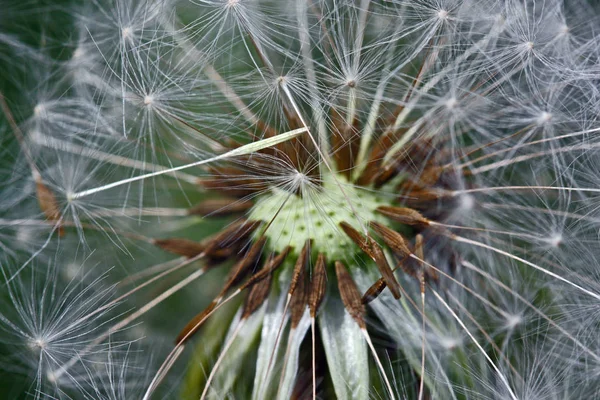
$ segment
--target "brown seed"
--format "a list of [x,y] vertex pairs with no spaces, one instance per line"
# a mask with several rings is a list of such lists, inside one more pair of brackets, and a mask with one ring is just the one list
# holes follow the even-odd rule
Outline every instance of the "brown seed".
[[209,253],[215,249],[227,247],[246,238],[254,232],[262,222],[260,221],[250,221],[242,219],[231,224],[220,231],[214,238],[210,239],[206,245],[205,252]]
[[[421,273],[420,280],[435,281],[437,282],[440,279],[436,271],[428,265],[420,261],[421,269],[422,269]],[[421,259],[421,260],[425,260],[423,242],[424,240],[423,235],[419,234],[415,236],[415,255]]]
[[[61,219],[61,214],[59,206],[56,198],[54,194],[46,185],[41,182],[41,179],[36,179],[36,187],[37,197],[40,208],[47,218],[48,220],[53,221],[58,223]],[[64,228],[59,225],[58,230],[59,237],[64,235]]]
[[211,302],[208,307],[194,317],[182,330],[176,339],[176,344],[178,344],[189,339],[200,329],[201,325],[207,317],[214,309],[218,304],[218,300],[221,299],[230,288],[241,280],[245,274],[258,260],[266,240],[265,238],[261,238],[249,249],[244,258],[233,267],[224,286],[216,299]]
[[380,278],[366,291],[361,300],[363,304],[367,304],[369,303],[378,297],[385,288],[387,286],[384,279]]
[[[387,151],[394,143],[394,138],[390,135],[385,135],[378,138],[374,145],[369,157],[369,160],[365,168],[356,182],[358,185],[367,186],[380,174],[381,169],[381,163]],[[381,187],[376,184],[376,188]],[[392,169],[393,172],[396,169]]]
[[314,319],[326,292],[326,262],[324,254],[319,254],[311,278],[311,284],[308,302],[311,316]]
[[338,283],[338,287],[341,297],[346,309],[352,318],[356,321],[360,328],[364,329],[366,326],[364,318],[365,312],[365,308],[362,302],[360,293],[355,283],[344,265],[340,261],[335,261],[335,267]]
[[199,330],[202,324],[201,324],[214,309],[217,305],[217,301],[212,301],[204,310],[191,319],[181,331],[178,335],[175,341],[176,345],[188,340]]
[[331,110],[331,118],[333,123],[332,142],[332,153],[339,171],[350,179],[355,163],[355,157],[358,153],[359,142],[358,139],[360,138],[357,127],[358,119],[355,119],[350,126],[345,117],[333,108]]
[[249,195],[268,189],[268,182],[257,178],[249,178],[247,171],[238,168],[228,167],[223,167],[219,168],[209,168],[210,176],[198,178],[198,183],[208,189],[216,190],[221,194],[225,194],[231,196],[237,196],[241,197]]
[[218,199],[211,199],[203,201],[188,210],[188,215],[197,215],[214,217],[221,216],[225,216],[233,214],[242,213],[246,211],[252,207],[253,202],[249,200],[244,200],[233,198],[220,198]]
[[306,268],[306,264],[309,258],[311,248],[311,244],[312,240],[308,239],[305,243],[297,260],[292,275],[292,277],[288,294],[292,295],[299,283],[299,278],[303,275]]
[[[414,253],[420,260],[424,260],[423,240],[423,236],[420,234],[415,235],[415,240]],[[423,264],[420,261],[419,264]]]
[[199,242],[198,242],[183,238],[169,238],[165,239],[157,239],[153,240],[153,244],[159,247],[168,252],[190,258],[196,257],[200,254],[205,250],[206,246]]
[[241,291],[251,286],[255,285],[264,280],[268,277],[281,265],[291,250],[292,249],[289,245],[278,255],[270,259],[263,268],[248,279],[240,288]]
[[291,328],[293,329],[297,327],[301,320],[306,308],[308,295],[307,290],[306,277],[305,268],[301,268],[300,273],[296,280],[297,282],[295,286],[294,290],[291,294],[290,308],[291,310]]
[[423,170],[419,177],[419,182],[424,185],[432,185],[436,184],[439,180],[441,176],[444,171],[444,167],[436,165],[432,165],[434,166],[429,166]]
[[[420,260],[424,260],[423,240],[423,236],[421,234],[417,234],[415,238],[415,249],[414,253]],[[420,283],[420,288],[422,294],[425,290],[425,277],[424,270],[426,266],[423,262],[419,262],[421,267],[417,274],[417,277]]]
[[271,283],[271,279],[262,279],[256,283],[252,286],[249,293],[244,306],[244,310],[241,317],[242,319],[246,319],[252,315],[255,311],[259,309],[264,302],[268,296]]
[[368,236],[365,238],[349,224],[345,222],[341,222],[340,225],[344,231],[361,249],[365,253],[375,262],[379,270],[394,298],[399,299],[401,296],[398,283],[388,263],[384,253],[380,246],[372,238]]
[[373,248],[375,257],[374,259],[385,282],[392,294],[395,299],[399,299],[401,296],[399,288],[400,288],[400,285],[396,279],[390,266],[389,265],[387,260],[383,251],[380,246],[376,244]]
[[393,165],[385,166],[379,170],[377,174],[374,178],[374,185],[376,189],[380,188],[394,178],[398,173],[398,169],[395,164]]
[[290,302],[291,316],[291,325],[292,329],[298,326],[306,308],[308,293],[307,294],[306,275],[306,264],[309,258],[310,252],[311,241],[310,239],[306,241],[296,262],[292,276],[288,293],[291,298]]
[[429,225],[429,221],[422,215],[417,211],[413,209],[404,207],[381,206],[377,208],[378,212],[393,220],[394,220],[403,224],[414,226],[425,226]]
[[254,269],[260,258],[261,253],[266,243],[266,237],[262,237],[253,244],[240,261],[233,266],[228,276],[221,292],[221,294],[227,291],[233,286],[239,283],[247,274],[250,270]]
[[396,254],[402,258],[408,257],[411,253],[402,235],[399,233],[378,222],[373,221],[369,224],[375,231],[384,241],[388,247],[392,249]]

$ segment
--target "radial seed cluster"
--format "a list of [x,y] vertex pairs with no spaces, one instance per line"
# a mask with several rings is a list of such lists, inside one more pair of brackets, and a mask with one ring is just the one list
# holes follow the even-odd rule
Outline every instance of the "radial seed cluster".
[[598,247],[600,175],[600,38],[597,32],[600,10],[591,0],[453,0],[69,0],[59,5],[52,2],[9,2],[0,18],[0,249],[0,365],[6,372],[7,398],[64,399],[418,399],[597,399],[600,392],[600,255]]

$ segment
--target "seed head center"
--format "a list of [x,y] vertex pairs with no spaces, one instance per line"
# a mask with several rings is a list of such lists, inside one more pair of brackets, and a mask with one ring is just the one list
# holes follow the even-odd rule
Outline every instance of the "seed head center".
[[299,196],[279,188],[272,188],[270,192],[260,197],[251,211],[250,219],[258,219],[270,224],[265,234],[269,240],[269,246],[275,251],[281,251],[287,246],[292,246],[297,253],[308,239],[312,239],[313,249],[317,252],[325,254],[328,260],[349,260],[358,250],[353,243],[339,228],[340,222],[346,222],[361,231],[360,219],[365,224],[371,221],[384,222],[385,218],[375,212],[378,206],[386,204],[385,199],[379,193],[351,184],[342,175],[323,175],[321,187],[310,187]]

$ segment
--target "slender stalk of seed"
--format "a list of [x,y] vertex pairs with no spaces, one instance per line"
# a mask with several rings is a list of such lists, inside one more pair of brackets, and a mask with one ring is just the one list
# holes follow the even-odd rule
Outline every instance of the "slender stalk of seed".
[[[435,280],[437,280],[437,273],[440,273],[460,286],[498,312],[507,318],[507,314],[504,311],[492,304],[486,299],[448,274],[425,261],[422,252],[422,240],[421,235],[417,235],[416,239],[415,254],[410,253],[409,256],[419,261],[422,265],[428,268],[424,271]],[[490,276],[469,263],[463,260],[462,264],[468,267],[473,268],[479,273],[483,274],[506,290],[515,295],[522,301],[537,313],[566,335],[585,351],[596,359],[600,358],[576,339],[566,332],[546,315],[517,293],[513,291],[501,282]],[[387,238],[386,243],[394,250],[395,244],[392,239],[396,238],[391,233],[402,239],[400,234],[378,223],[372,222],[371,224],[382,237]],[[381,278],[367,291],[363,297],[363,303],[370,301],[385,287],[385,281]],[[484,334],[492,346],[506,359],[507,363],[517,376],[520,376],[511,363],[487,334],[473,319],[473,320]],[[421,284],[422,302],[423,307],[422,312],[423,322],[426,318],[424,310],[424,284],[425,284],[423,272],[421,271],[418,277]],[[424,377],[424,371],[422,371],[422,377]],[[425,331],[423,326],[423,333]]]
[[203,72],[217,88],[221,93],[251,125],[262,125],[260,119],[256,116],[235,91],[211,64],[206,61],[206,56],[193,44],[187,38],[180,34],[180,30],[176,28],[171,19],[167,17],[166,13],[160,13],[160,20],[161,25],[165,26],[166,31],[170,32],[177,43],[185,52],[190,57],[201,61],[200,64]]
[[484,202],[480,204],[484,207],[489,208],[512,209],[530,212],[539,213],[564,217],[572,219],[591,222],[596,223],[600,223],[600,218],[590,216],[582,214],[564,211],[547,209],[545,208],[529,206],[525,206],[517,204],[503,204]]
[[270,287],[270,279],[266,279],[252,286],[249,294],[240,320],[237,324],[229,340],[225,345],[212,369],[204,387],[200,400],[204,400],[208,392],[211,383],[219,367],[231,345],[232,345],[241,329],[249,317],[261,307],[265,301],[267,299]]
[[188,210],[187,215],[199,215],[204,217],[208,216],[212,217],[225,216],[233,214],[242,213],[249,210],[254,204],[252,200],[221,197],[217,199],[209,199],[202,201]]
[[573,187],[551,186],[501,186],[497,187],[484,187],[468,189],[458,190],[450,192],[453,196],[457,196],[462,194],[475,193],[482,193],[500,191],[511,191],[544,190],[555,190],[559,191],[580,192],[585,192],[600,193],[600,188],[580,187]]
[[314,114],[317,125],[317,131],[319,140],[319,144],[322,150],[323,154],[329,156],[330,151],[326,125],[323,111],[320,106],[317,85],[317,80],[314,65],[313,58],[310,52],[310,37],[308,33],[308,18],[306,10],[306,3],[302,2],[297,2],[298,14],[298,32],[300,43],[300,49],[302,56],[305,72],[308,82],[308,87],[311,98],[311,108]]
[[344,265],[339,261],[335,261],[335,269],[338,282],[338,287],[341,298],[346,310],[358,325],[368,345],[383,378],[392,400],[395,399],[394,392],[381,362],[366,328],[366,323],[364,318],[366,311],[361,299],[361,295],[355,283]]
[[46,248],[51,241],[52,237],[56,231],[60,231],[62,223],[62,216],[53,226],[47,238],[40,248],[33,253],[9,278],[5,280],[5,284],[10,283],[14,279]]
[[167,110],[162,108],[158,108],[157,110],[160,114],[164,114],[174,120],[186,129],[190,130],[196,135],[201,135],[201,140],[202,144],[209,147],[213,151],[218,152],[222,151],[226,149],[226,147],[203,132],[199,129],[193,126],[178,116],[172,113]]
[[[300,299],[300,302],[296,301],[292,306],[292,316],[290,338],[299,321],[298,315],[301,319],[302,313],[298,311],[300,307],[303,311],[305,307],[304,290],[304,273],[310,250],[311,241],[309,238],[303,247],[295,264],[290,285],[282,314],[282,319],[276,335],[275,342],[269,360],[266,372],[264,377],[268,378],[275,358],[275,355],[286,318],[287,311],[293,298]],[[263,398],[269,382],[265,379],[259,393],[259,398]],[[297,287],[301,292],[296,296],[294,296]],[[281,376],[283,376],[285,369],[284,365]],[[285,351],[287,355],[288,350]]]
[[480,167],[471,169],[469,172],[470,175],[475,175],[511,165],[537,158],[550,155],[555,156],[561,153],[580,151],[586,152],[595,149],[600,148],[600,143],[585,143],[585,144],[566,146],[543,151],[536,152],[510,158],[499,161]]
[[431,221],[428,223],[433,226],[437,226],[450,229],[466,230],[469,231],[482,232],[498,234],[530,239],[540,241],[541,239],[539,235],[536,235],[518,232],[510,231],[506,231],[493,229],[474,227],[458,225],[447,224]]
[[[136,319],[196,279],[203,275],[206,271],[208,267],[205,267],[195,272],[167,290],[130,316],[121,321],[110,328],[91,342],[87,347],[58,368],[58,370],[52,371],[51,375],[57,379],[65,373],[85,354],[92,350],[94,346],[100,343],[114,332],[123,328]],[[168,270],[163,272],[115,299],[109,303],[104,305],[77,321],[78,324],[88,320],[95,315],[117,304],[126,298],[145,287],[169,274],[178,270],[202,258],[200,255],[190,259],[186,259],[176,266]]]
[[[517,145],[495,151],[470,160],[454,167],[458,169],[462,169],[484,160],[495,157],[508,152],[513,152],[520,149],[539,144],[581,136],[587,135],[592,133],[599,132],[600,128],[593,129],[589,129],[553,137],[520,143]],[[534,126],[530,125],[516,133],[520,134],[527,129],[530,129]],[[503,138],[489,144],[495,144],[506,139],[507,138]],[[508,136],[508,138],[514,137],[515,134]],[[573,146],[567,146],[564,148],[575,147]],[[592,144],[588,144],[588,146],[596,146]],[[473,151],[481,150],[479,148]],[[450,166],[450,163],[445,166]]]
[[[418,96],[409,104],[404,107],[401,113],[397,116],[393,126],[393,132],[397,131],[401,125],[414,108],[413,104],[419,104],[418,101],[422,96],[427,94],[439,81],[445,78],[455,64],[452,64],[433,76],[420,90]],[[464,61],[476,51],[480,51],[482,44],[483,46],[502,31],[494,28],[491,32],[460,55],[455,61],[457,62]],[[390,148],[384,157],[384,163],[388,163],[398,153],[417,131],[413,130],[410,135],[405,134],[400,141]],[[503,82],[522,70],[526,63],[521,63],[519,68],[515,68],[503,78],[498,80],[491,86],[490,90],[498,86]],[[396,74],[396,69],[391,73]],[[437,29],[437,25],[433,28]]]
[[[370,112],[362,133],[358,152],[355,163],[356,167],[353,173],[353,178],[358,179],[365,168],[367,164],[365,160],[368,151],[371,147],[371,143],[377,120],[380,115],[380,106],[383,99],[383,96],[388,80],[383,78],[379,81],[377,89],[372,102]],[[382,75],[388,74],[393,57],[394,51],[388,51],[384,65]]]
[[370,237],[363,238],[358,231],[355,230],[352,226],[345,222],[341,222],[340,226],[351,240],[358,245],[360,249],[374,261],[379,269],[381,274],[385,280],[388,287],[396,299],[400,298],[399,284],[394,275],[380,246]]
[[98,187],[86,190],[68,195],[68,199],[72,201],[81,198],[103,191],[126,184],[153,177],[175,172],[189,168],[200,166],[222,160],[226,159],[254,153],[254,152],[265,149],[294,138],[308,131],[308,128],[303,127],[271,137],[263,139],[238,147],[227,152],[210,158],[179,166],[134,177],[129,178]]
[[[228,276],[226,282],[220,292],[212,302],[201,312],[194,317],[190,321],[182,330],[177,337],[175,342],[180,343],[185,338],[189,338],[199,329],[201,325],[221,304],[226,294],[230,288],[240,282],[251,268],[259,261],[260,254],[263,249],[267,239],[263,237],[252,245],[246,254],[237,264],[233,266],[231,271]],[[242,291],[236,291],[235,295]],[[229,300],[228,298],[225,302]]]
[[289,359],[289,354],[291,350],[292,339],[296,331],[297,327],[306,313],[307,309],[308,287],[305,275],[306,269],[304,265],[295,279],[291,279],[297,281],[297,284],[292,283],[295,287],[291,299],[290,308],[291,306],[291,327],[288,337],[288,341],[284,358],[284,363],[281,370],[280,378],[277,395],[277,398],[279,398]]
[[[600,360],[600,357],[582,344],[565,331],[552,320],[532,304],[523,298],[516,292],[509,288],[501,282],[482,271],[477,271],[503,288],[513,295],[517,297],[529,307],[545,319],[552,325],[562,332],[585,351],[597,360]],[[493,304],[487,299],[459,281],[449,274],[422,259],[419,261],[431,270],[444,276],[470,293],[487,306],[493,309],[507,319],[508,314],[503,310]],[[522,381],[523,379],[512,363],[491,337],[468,311],[461,305],[459,300],[454,297],[448,290],[444,290],[446,294],[451,297],[456,304],[467,313],[467,315],[485,337],[488,342],[505,361],[508,366],[518,378]],[[466,260],[461,260],[461,264],[468,267]]]
[[299,108],[293,98],[284,80],[281,84],[283,90],[300,120],[308,133],[309,137],[313,143],[323,162],[332,176],[335,182],[350,208],[357,221],[365,233],[365,235],[368,235],[368,231],[362,220],[358,216],[358,214],[353,203],[349,198],[346,192],[336,176],[327,158],[323,153],[310,130],[301,113]]
[[[422,344],[421,365],[419,389],[418,396],[418,400],[422,400],[424,391],[425,360],[426,333],[425,328],[425,281],[424,266],[422,266],[418,275],[420,286],[422,317]],[[423,236],[419,233],[415,238],[415,255],[421,259],[425,259],[423,247]]]
[[25,138],[14,117],[6,101],[4,94],[0,90],[0,107],[5,115],[9,124],[18,143],[29,165],[33,177],[35,182],[38,182],[41,178],[40,174],[36,165],[33,157],[29,148],[25,142]]
[[316,399],[316,353],[315,348],[316,344],[315,339],[315,320],[318,309],[324,298],[326,291],[326,262],[324,254],[320,253],[318,255],[311,279],[311,285],[308,300],[308,304],[310,313],[312,348],[312,387],[313,399]]
[[600,295],[590,291],[563,277],[536,264],[515,255],[509,253],[505,251],[483,243],[466,238],[454,235],[449,235],[450,239],[460,242],[473,245],[479,247],[492,251],[518,261],[544,273],[569,285],[598,300],[600,300]]
[[507,356],[499,347],[494,340],[489,334],[477,320],[468,310],[465,306],[461,304],[461,301],[454,296],[449,290],[445,290],[444,292],[469,319],[477,328],[483,335],[487,341],[497,353],[502,358],[513,373],[523,384],[524,382],[523,378],[514,366],[510,359]]
[[229,349],[237,337],[238,334],[244,325],[245,319],[241,319],[237,324],[230,338],[224,346],[208,377],[201,395],[199,400],[204,400],[207,394],[213,379],[219,367],[227,353]]
[[147,216],[182,217],[189,216],[189,209],[185,208],[154,207],[147,207],[143,208],[135,207],[130,207],[128,208],[120,208],[114,209],[108,208],[101,210],[88,212],[88,215],[92,218],[100,218],[121,217],[125,216],[130,217]]
[[[596,299],[600,300],[600,295],[590,291],[563,277],[536,264],[515,255],[509,253],[505,251],[481,242],[458,236],[444,230],[441,233],[454,241],[468,244],[489,250],[513,259],[527,265],[569,285]],[[392,207],[380,207],[376,210],[391,218],[409,225],[442,225],[429,220],[416,211],[411,209]],[[556,188],[554,187],[537,186],[529,187],[517,186],[513,188]],[[457,191],[461,192],[478,191],[476,189]],[[600,191],[600,189],[595,189],[593,191]],[[499,189],[497,188],[489,188],[492,189]]]
[[[49,148],[61,151],[86,157],[98,161],[104,162],[115,165],[145,171],[164,171],[169,169],[167,167],[146,162],[132,159],[126,157],[115,155],[86,147],[73,143],[50,137],[43,135],[32,135],[34,143]],[[166,175],[179,180],[185,181],[196,186],[198,178],[194,176],[186,173],[178,172],[171,172]]]
[[514,296],[549,323],[551,325],[558,330],[584,351],[598,361],[600,361],[600,356],[586,346],[555,322],[555,321],[517,292],[512,289],[496,278],[484,271],[467,260],[461,260],[461,264],[467,268],[481,275],[509,293]]
[[[224,292],[218,296],[207,308],[191,320],[184,328],[177,337],[175,343],[179,345],[188,340],[196,333],[203,323],[207,319],[223,305],[225,304],[247,288],[252,288],[257,284],[267,279],[283,262],[285,258],[291,250],[289,246],[277,256],[268,261],[264,267],[252,276],[226,299],[221,301],[222,295]],[[236,282],[233,279],[239,279],[236,275],[230,282]],[[264,247],[261,243],[260,248]]]
[[[239,294],[242,291],[238,289],[224,301],[213,309],[205,318],[198,323],[194,330],[188,333],[179,340],[172,350],[167,356],[165,360],[158,370],[150,384],[142,400],[148,400],[162,379],[180,355],[184,349],[186,340],[193,334],[202,323],[206,319],[216,311],[223,305]],[[264,298],[260,301],[260,296],[267,296],[270,283],[270,279],[262,279],[259,285],[254,285],[252,290],[247,299],[241,322],[248,318],[260,306],[264,300]],[[260,285],[260,288],[256,289],[255,288]]]
[[187,259],[186,257],[179,257],[162,263],[151,266],[139,272],[134,273],[127,276],[122,280],[117,283],[116,287],[122,287],[154,274],[163,272],[166,270],[173,268],[178,264]]
[[468,329],[464,323],[456,314],[452,308],[443,299],[437,292],[436,290],[430,287],[431,291],[434,295],[450,313],[456,321],[457,321],[464,331],[491,365],[498,375],[500,379],[505,386],[513,400],[518,400],[511,387],[507,379],[482,347]]
[[64,231],[61,225],[62,219],[62,214],[55,195],[44,182],[29,148],[25,142],[25,138],[14,117],[8,105],[2,92],[0,92],[0,107],[5,115],[21,149],[24,154],[31,171],[32,177],[36,185],[36,192],[37,198],[40,208],[48,219],[56,223],[59,236],[64,236]]

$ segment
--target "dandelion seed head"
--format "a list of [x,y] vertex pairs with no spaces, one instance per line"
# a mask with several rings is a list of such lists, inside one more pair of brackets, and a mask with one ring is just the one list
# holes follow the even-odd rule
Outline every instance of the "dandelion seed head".
[[524,49],[528,51],[532,51],[534,48],[534,42],[532,41],[528,41],[524,43],[523,44]]
[[85,57],[85,51],[83,47],[81,46],[79,46],[73,51],[72,58],[75,60],[82,58],[84,55]]
[[125,27],[123,27],[121,31],[121,35],[123,39],[131,39],[132,37],[133,31],[131,27],[127,26]]
[[447,100],[446,99],[445,105],[447,109],[451,110],[455,108],[458,104],[458,100],[454,97],[452,97]]
[[[8,293],[0,313],[1,345],[19,344],[15,356],[35,378],[32,392],[71,398],[143,398],[181,391],[181,376],[192,397],[286,398],[312,396],[416,398],[465,396],[518,399],[554,391],[566,398],[589,398],[595,389],[589,365],[600,365],[600,344],[594,334],[599,317],[598,231],[598,59],[597,10],[582,0],[537,2],[453,0],[393,1],[211,1],[110,0],[51,10],[64,13],[66,34],[53,37],[52,29],[0,31],[0,45],[27,62],[9,61],[11,88],[3,89],[2,150],[2,179],[0,260],[20,260],[0,269]],[[129,366],[130,342],[139,340],[144,371],[153,377],[151,385]],[[94,287],[106,281],[117,293],[113,295]],[[95,260],[101,273],[81,262],[81,256]],[[146,396],[127,391],[140,381]],[[73,253],[55,269],[51,263]],[[397,371],[416,379],[405,383]],[[187,351],[197,353],[186,367]]]
[[150,95],[146,95],[143,100],[144,104],[149,106],[150,105],[154,102],[154,96]]
[[461,338],[454,337],[448,336],[441,336],[436,338],[437,341],[441,347],[448,351],[451,351],[462,345],[462,341]]
[[466,194],[468,195],[461,195],[459,198],[459,206],[461,210],[467,211],[472,210],[476,203],[474,197],[470,195]]
[[562,234],[558,233],[553,234],[548,240],[549,243],[552,247],[557,248],[563,243],[563,238]]
[[552,119],[553,115],[550,113],[546,111],[543,111],[537,120],[537,124],[539,125],[543,125],[547,123]]
[[[304,174],[299,173],[292,179],[296,180],[294,187],[305,184],[301,199],[282,189],[272,189],[271,193],[259,200],[250,212],[250,218],[265,221],[272,221],[272,234],[267,230],[271,246],[281,251],[287,246],[291,246],[297,251],[301,250],[305,242],[310,239],[314,241],[315,249],[325,254],[331,259],[347,259],[353,255],[352,250],[354,246],[351,240],[340,232],[339,223],[344,221],[380,221],[384,219],[373,211],[382,203],[383,199],[366,191],[354,188],[350,185],[340,176],[323,175],[321,186],[307,185],[308,180]],[[344,198],[349,197],[356,201],[356,208],[349,207]],[[342,189],[337,185],[336,180],[342,182]],[[360,229],[360,225],[353,222],[354,227]],[[358,217],[354,215],[356,209],[359,213]]]
[[522,316],[518,314],[513,314],[515,315],[508,315],[506,319],[506,325],[507,329],[514,329],[518,326],[523,323],[523,318]]
[[44,115],[46,112],[46,107],[44,103],[38,103],[34,108],[34,116],[39,117],[44,116]]

